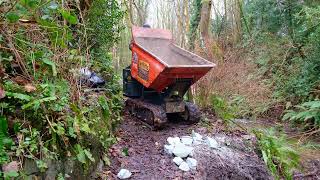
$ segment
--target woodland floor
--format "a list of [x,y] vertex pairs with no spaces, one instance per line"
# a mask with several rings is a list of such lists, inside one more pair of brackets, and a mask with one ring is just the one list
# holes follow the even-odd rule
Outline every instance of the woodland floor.
[[[196,125],[186,125],[181,122],[170,122],[166,128],[160,131],[152,131],[137,119],[132,117],[125,112],[124,119],[117,132],[118,142],[109,151],[109,156],[111,160],[111,166],[104,169],[100,176],[103,179],[117,179],[117,174],[121,168],[129,169],[132,173],[131,179],[173,179],[177,180],[184,179],[259,179],[273,179],[268,172],[268,170],[259,156],[255,147],[255,139],[250,139],[251,136],[240,130],[234,129],[231,131],[225,128],[222,122],[218,120],[213,114],[203,112],[203,114],[206,118],[207,122],[201,122]],[[204,135],[213,136],[217,134],[222,134],[231,140],[230,147],[236,152],[237,156],[241,157],[239,161],[235,163],[233,158],[225,159],[213,156],[201,155],[197,157],[198,163],[197,170],[186,172],[181,171],[172,161],[172,157],[164,152],[164,146],[168,137],[190,135],[192,130]],[[316,159],[304,159],[303,164],[304,170],[295,173],[294,179],[320,179],[320,161]],[[249,145],[245,143],[245,139],[252,141]],[[250,151],[246,146],[253,147]]]

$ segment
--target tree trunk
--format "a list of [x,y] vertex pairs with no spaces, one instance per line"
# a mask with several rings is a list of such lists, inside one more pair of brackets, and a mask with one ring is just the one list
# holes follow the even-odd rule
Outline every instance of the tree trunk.
[[194,0],[193,3],[193,13],[190,22],[190,26],[189,43],[189,48],[192,52],[194,49],[196,37],[197,32],[199,24],[201,17],[201,8],[202,6],[201,1],[203,0]]
[[129,8],[128,9],[130,21],[133,25],[134,24],[133,13],[133,9],[132,0],[129,0]]
[[203,40],[205,48],[206,48],[207,54],[210,54],[210,45],[209,41],[210,41],[209,31],[210,17],[212,4],[212,0],[204,0],[202,3],[201,13],[200,28],[201,39]]
[[190,21],[189,2],[188,0],[184,0],[184,10],[185,24],[185,28],[184,32],[185,32],[184,36],[184,40],[183,47],[186,48],[187,40],[188,37],[187,36],[189,33],[190,25]]

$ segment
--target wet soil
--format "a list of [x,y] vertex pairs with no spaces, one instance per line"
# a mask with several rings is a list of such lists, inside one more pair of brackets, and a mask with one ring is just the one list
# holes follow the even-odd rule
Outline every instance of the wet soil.
[[[232,131],[224,126],[221,120],[219,120],[211,113],[206,110],[203,114],[203,120],[196,125],[187,125],[180,121],[175,119],[171,119],[167,127],[160,131],[153,131],[138,119],[131,117],[128,113],[124,113],[124,119],[116,134],[118,138],[118,143],[112,146],[108,152],[111,166],[104,168],[103,172],[100,177],[103,179],[117,179],[117,174],[122,167],[131,171],[132,175],[130,179],[134,180],[139,179],[155,180],[160,179],[172,179],[177,180],[184,179],[207,180],[216,179],[273,179],[263,161],[256,147],[256,138],[234,127]],[[194,151],[194,157],[198,162],[197,170],[193,170],[186,172],[181,171],[172,161],[173,157],[165,153],[163,146],[167,143],[166,139],[169,137],[190,135],[193,130],[203,135],[212,137],[219,141],[223,142],[224,146],[223,150],[215,150],[211,149],[206,146],[197,146]],[[294,173],[293,179],[308,179],[312,180],[320,179],[320,160],[316,158],[309,158],[305,159],[303,155],[302,169],[298,170]],[[242,125],[249,127],[248,124],[243,123]]]
[[[198,125],[187,125],[179,121],[171,121],[166,128],[160,131],[152,131],[140,121],[125,113],[124,120],[117,133],[120,141],[112,147],[109,152],[109,156],[111,160],[111,166],[105,170],[108,179],[117,179],[116,175],[122,167],[131,171],[132,175],[131,179],[198,179],[272,179],[266,167],[263,162],[254,151],[254,142],[248,134],[238,130],[231,132],[225,131],[222,122],[216,120],[214,116],[206,115],[208,121],[199,123]],[[192,170],[188,172],[181,171],[172,161],[173,157],[165,153],[163,146],[167,143],[166,140],[169,136],[181,136],[190,135],[193,130],[203,135],[224,137],[224,141],[226,145],[226,151],[221,150],[217,151],[203,146],[196,147],[194,151],[194,156],[198,161],[198,165],[197,170]]]

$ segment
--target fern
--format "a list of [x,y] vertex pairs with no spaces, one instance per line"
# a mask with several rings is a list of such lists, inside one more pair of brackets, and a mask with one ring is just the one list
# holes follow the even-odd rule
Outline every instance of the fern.
[[287,113],[283,116],[283,120],[287,120],[295,122],[307,124],[311,120],[314,124],[315,126],[319,128],[320,126],[320,100],[316,100],[314,101],[309,101],[297,106],[295,106],[296,110],[289,110],[285,112]]
[[33,107],[35,110],[39,108],[41,103],[53,101],[57,100],[57,97],[53,96],[52,97],[48,97],[40,99],[35,99],[37,100],[32,101],[29,103],[22,106],[22,109],[27,109],[33,106]]
[[221,97],[216,95],[213,95],[211,98],[212,108],[216,115],[222,119],[222,120],[228,124],[230,121],[230,120],[234,119],[234,115],[233,108],[229,105],[227,101]]
[[20,93],[6,92],[6,96],[8,97],[17,99],[26,101],[30,101],[32,98],[31,96],[24,94]]
[[258,139],[258,144],[261,151],[262,157],[265,163],[268,167],[271,172],[275,177],[276,179],[280,179],[282,176],[286,179],[292,179],[292,173],[294,169],[298,167],[300,158],[298,153],[293,149],[289,146],[286,136],[283,134],[278,137],[273,129],[269,129],[264,131],[253,131]]

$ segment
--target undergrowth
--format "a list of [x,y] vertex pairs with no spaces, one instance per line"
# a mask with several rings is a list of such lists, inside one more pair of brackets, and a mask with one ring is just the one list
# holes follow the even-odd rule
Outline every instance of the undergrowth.
[[[26,159],[34,160],[40,172],[45,172],[48,167],[48,162],[66,159],[76,160],[82,164],[82,168],[87,172],[91,164],[97,163],[98,159],[93,154],[93,149],[105,149],[115,142],[113,131],[120,119],[120,113],[122,105],[122,98],[118,78],[113,71],[110,49],[118,39],[118,35],[121,29],[119,22],[123,14],[117,1],[98,0],[91,3],[80,1],[68,1],[22,0],[20,1],[0,1],[1,20],[0,31],[0,76],[1,80],[0,89],[0,165],[12,162],[18,162],[22,168]],[[102,74],[107,83],[103,88],[103,92],[95,92],[80,83],[79,68],[88,67]],[[19,171],[0,173],[0,177],[10,178],[18,176],[25,177],[29,175],[21,168]],[[106,163],[110,163],[106,154],[101,154],[99,158],[104,159]],[[60,172],[59,177],[65,177],[64,172]]]
[[[295,127],[301,127],[303,136],[319,135],[319,127],[320,67],[319,55],[320,33],[320,5],[318,1],[303,1],[295,0],[289,1],[257,0],[249,3],[243,2],[240,7],[241,11],[241,40],[232,42],[229,38],[236,34],[228,32],[233,28],[232,23],[227,19],[228,15],[215,14],[216,18],[213,20],[212,39],[218,43],[219,52],[223,52],[223,58],[218,58],[221,53],[214,53],[209,59],[215,60],[217,66],[194,87],[196,94],[196,101],[203,107],[212,109],[218,117],[228,124],[235,118],[262,118],[275,121],[282,119],[290,123]],[[278,134],[271,130],[255,132],[263,158],[274,176],[278,178],[292,179],[292,170],[297,167],[299,157],[295,151],[291,149],[286,137]],[[205,57],[212,50],[201,48],[197,53]]]
[[294,110],[287,110],[284,116],[283,115],[283,120],[289,120],[295,123],[304,125],[304,129],[312,129],[316,130],[313,132],[319,132],[320,126],[320,102],[319,100],[316,100],[312,101],[306,102],[300,105],[296,105]]
[[[246,17],[242,19],[243,31],[241,35],[241,40],[234,42],[229,42],[228,37],[233,35],[227,30],[230,25],[228,21],[224,22],[224,16],[217,14],[213,22],[217,26],[212,29],[213,36],[212,39],[219,44],[218,48],[224,53],[223,58],[217,58],[218,54],[214,53],[208,58],[214,60],[217,65],[195,88],[196,98],[200,105],[204,107],[210,107],[210,94],[217,94],[225,99],[230,103],[237,99],[240,100],[236,117],[250,117],[269,116],[270,112],[276,114],[276,118],[281,118],[281,111],[285,110],[286,104],[292,104],[292,110],[296,106],[305,102],[314,101],[319,98],[320,76],[319,46],[320,28],[319,22],[320,16],[320,7],[318,2],[308,1],[303,2],[296,0],[283,2],[283,4],[272,0],[258,1],[243,4],[243,11]],[[196,52],[204,56],[208,53],[200,46]],[[231,43],[227,47],[226,43]],[[219,35],[223,32],[223,36]],[[223,29],[216,29],[219,27]]]
[[268,129],[263,131],[259,130],[253,131],[258,141],[259,150],[265,163],[268,167],[272,174],[276,179],[293,179],[293,171],[298,168],[299,168],[300,158],[299,154],[292,148],[284,134],[276,134],[275,129]]
[[[250,53],[259,70],[256,74],[264,77],[266,84],[274,90],[272,98],[276,102],[284,105],[291,104],[290,109],[283,119],[288,119],[295,123],[299,121],[304,125],[303,119],[311,119],[307,117],[301,117],[311,112],[301,113],[302,109],[315,102],[319,97],[320,71],[319,50],[320,28],[319,24],[320,14],[320,7],[318,3],[293,1],[280,7],[273,1],[268,0],[264,2],[258,1],[248,6],[248,12],[253,13],[252,20],[255,21],[261,20],[262,16],[267,18],[264,25],[270,29],[263,28],[258,26],[253,26],[253,36],[245,41],[251,42],[243,46],[250,48],[249,55]],[[274,11],[278,13],[271,16],[264,16]],[[257,8],[261,8],[260,14],[254,14]],[[295,116],[293,110],[297,110],[298,117]],[[279,24],[275,22],[285,22]],[[272,8],[266,8],[267,6]]]

